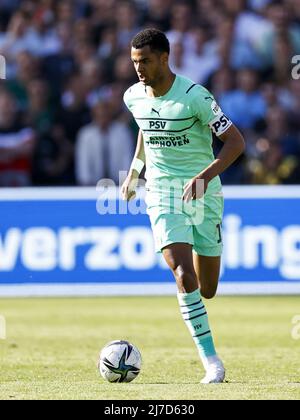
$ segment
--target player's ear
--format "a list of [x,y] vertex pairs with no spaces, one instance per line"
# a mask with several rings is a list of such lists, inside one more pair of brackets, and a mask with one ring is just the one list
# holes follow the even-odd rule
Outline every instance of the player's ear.
[[167,65],[169,60],[169,54],[167,52],[163,52],[161,55],[161,60],[162,64]]

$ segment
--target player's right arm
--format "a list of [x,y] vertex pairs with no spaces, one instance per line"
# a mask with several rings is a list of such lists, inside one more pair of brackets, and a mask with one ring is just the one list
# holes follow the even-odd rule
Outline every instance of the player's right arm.
[[138,136],[136,149],[133,161],[129,171],[129,173],[125,181],[122,186],[121,190],[122,194],[122,200],[129,201],[135,198],[136,194],[136,189],[138,182],[139,176],[141,171],[140,168],[145,161],[146,161],[145,156],[143,137],[142,131],[140,129]]

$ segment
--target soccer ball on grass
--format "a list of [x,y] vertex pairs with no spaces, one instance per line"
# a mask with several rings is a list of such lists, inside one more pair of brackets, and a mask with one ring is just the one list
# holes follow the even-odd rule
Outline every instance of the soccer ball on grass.
[[110,382],[131,382],[137,377],[140,372],[142,363],[142,358],[138,349],[130,343],[126,341],[114,341],[107,344],[101,351],[99,359],[98,366],[101,376],[106,380]]

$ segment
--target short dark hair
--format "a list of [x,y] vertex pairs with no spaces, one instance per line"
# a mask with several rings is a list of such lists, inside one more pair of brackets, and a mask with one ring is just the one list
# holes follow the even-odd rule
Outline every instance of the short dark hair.
[[138,33],[133,39],[131,43],[131,46],[136,49],[140,49],[146,46],[149,46],[151,50],[156,51],[163,53],[166,52],[170,55],[170,44],[168,39],[165,34],[161,31],[154,28],[148,28]]

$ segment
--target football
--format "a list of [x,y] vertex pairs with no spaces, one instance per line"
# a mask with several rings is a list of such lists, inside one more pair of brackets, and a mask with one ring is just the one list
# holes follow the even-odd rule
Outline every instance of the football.
[[109,382],[115,383],[118,382],[131,382],[139,375],[142,363],[142,358],[138,349],[132,344],[126,341],[120,340],[122,341],[114,341],[107,344],[102,350],[100,354],[98,365],[99,370],[102,377]]

